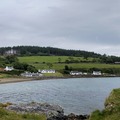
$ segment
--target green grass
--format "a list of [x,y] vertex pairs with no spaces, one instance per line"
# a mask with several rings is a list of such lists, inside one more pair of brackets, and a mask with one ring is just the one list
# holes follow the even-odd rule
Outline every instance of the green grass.
[[0,78],[8,78],[13,77],[11,75],[7,74],[0,73]]
[[[33,64],[34,63],[44,63],[42,62],[49,63],[57,63],[60,61],[58,60],[60,57],[62,63],[63,62],[64,62],[71,57],[68,56],[27,56],[25,57],[18,57],[19,61],[21,62],[25,62]],[[91,61],[94,59],[92,58],[88,58],[87,60],[82,57],[72,57],[74,60],[83,61]]]
[[[29,56],[27,57],[18,57],[20,62],[24,62],[30,64],[34,66],[38,69],[47,69],[49,68],[47,64],[48,63],[52,63],[53,67],[51,68],[58,70],[63,70],[65,65],[69,65],[67,66],[74,68],[72,69],[83,68],[87,69],[94,68],[101,68],[99,69],[104,68],[120,68],[120,65],[113,64],[109,64],[93,63],[68,63],[70,64],[64,63],[58,63],[58,58],[61,58],[61,62],[65,62],[66,59],[68,59],[68,56]],[[85,60],[84,58],[80,57],[72,57],[76,60]],[[91,61],[94,59],[92,58],[88,58],[89,61]]]
[[[18,57],[20,62],[25,62],[33,64],[34,63],[44,63],[42,62],[49,63],[53,63],[58,62],[58,60],[59,56],[29,56],[27,57]],[[65,57],[59,57],[61,58],[61,62],[65,61],[67,58],[68,57],[63,56]]]
[[[110,108],[112,108],[120,106],[120,89],[114,89],[111,93],[109,97],[110,98],[107,98],[105,102],[105,106],[109,106],[111,107]],[[105,108],[109,110],[109,108],[110,107]],[[113,105],[111,106],[110,105]]]
[[0,120],[46,120],[46,116],[42,114],[41,115],[28,113],[24,114],[19,114],[15,112],[14,112],[4,109],[8,106],[12,104],[10,103],[0,103]]
[[[67,56],[26,56],[24,57],[19,57],[19,61],[23,63],[24,62],[36,67],[36,69],[54,69],[59,72],[62,72],[63,74],[63,71],[66,65],[70,68],[72,68],[72,70],[79,70],[79,71],[81,70],[87,72],[92,72],[94,70],[100,70],[104,73],[106,73],[120,75],[120,64],[104,64],[97,62],[98,63],[94,62],[95,63],[89,62],[90,63],[86,62],[80,62],[81,61],[83,60],[84,61],[92,61],[94,58],[88,58],[87,60],[82,57],[72,57],[72,59],[80,61],[79,62],[80,63],[65,63],[66,58],[67,59],[71,59],[71,57]],[[61,62],[59,64],[59,58],[61,58]],[[50,67],[48,63],[51,63],[52,64]],[[97,58],[95,58],[95,59],[97,60]]]
[[[84,69],[97,68],[101,69],[104,68],[120,68],[120,65],[111,64],[107,64],[95,63],[72,63],[68,64],[62,63],[63,64],[58,63],[57,64],[53,64],[53,67],[52,68],[56,70],[60,70],[64,69],[64,66],[67,65],[70,67],[72,67],[73,69],[86,68]],[[49,68],[47,64],[38,64],[32,63],[34,64],[28,63],[34,66],[38,69],[48,69]]]
[[43,75],[47,77],[63,77],[63,74],[62,74],[58,72],[54,73],[44,73]]
[[105,104],[105,109],[102,111],[97,110],[92,113],[89,120],[120,120],[120,89],[114,89],[111,93],[109,97],[106,99]]
[[0,110],[0,120],[46,120],[46,119],[45,115],[31,114],[18,114],[14,112],[9,112],[11,111],[5,110],[5,109],[1,107]]

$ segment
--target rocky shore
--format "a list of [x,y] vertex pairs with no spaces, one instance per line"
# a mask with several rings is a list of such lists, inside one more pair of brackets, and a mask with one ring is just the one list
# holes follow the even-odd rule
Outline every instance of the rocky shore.
[[53,116],[53,117],[46,119],[49,120],[88,120],[89,119],[89,115],[76,115],[72,113],[68,115],[64,115],[60,117],[58,116]]
[[28,113],[43,114],[45,114],[47,118],[47,120],[87,120],[89,117],[89,115],[76,115],[72,113],[68,115],[64,115],[64,111],[63,108],[58,105],[51,105],[47,103],[39,103],[31,102],[33,103],[23,104],[13,104],[6,107],[7,110],[14,111],[18,113],[23,113],[21,114]]

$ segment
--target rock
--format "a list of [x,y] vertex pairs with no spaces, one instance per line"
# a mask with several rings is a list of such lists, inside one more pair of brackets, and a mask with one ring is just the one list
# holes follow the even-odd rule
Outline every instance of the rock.
[[53,116],[53,117],[46,119],[49,120],[88,120],[89,116],[90,115],[76,115],[72,113],[71,114],[62,116],[62,117],[57,116]]
[[6,107],[7,110],[11,110],[16,112],[19,113],[23,113],[21,114],[28,113],[43,114],[45,114],[47,118],[47,120],[86,120],[90,117],[87,115],[76,115],[73,113],[72,113],[68,115],[64,115],[64,112],[62,108],[58,105],[51,105],[47,103],[42,103],[44,104],[39,103],[31,102],[33,103],[23,104],[18,104],[20,105],[14,104],[10,105]]
[[54,116],[56,117],[60,117],[64,116],[64,112],[62,108],[58,105],[51,105],[47,103],[42,103],[44,104],[38,103],[32,102],[34,103],[22,104],[18,104],[20,105],[15,104],[11,105],[5,108],[8,110],[10,110],[20,113],[33,113],[40,114],[44,114],[48,117],[46,118],[50,118]]

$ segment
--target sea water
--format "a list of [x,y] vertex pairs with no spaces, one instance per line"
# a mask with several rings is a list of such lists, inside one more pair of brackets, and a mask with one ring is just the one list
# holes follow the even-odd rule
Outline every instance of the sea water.
[[0,84],[0,102],[6,102],[19,103],[38,102],[42,103],[46,102],[52,104],[57,104],[63,107],[65,114],[73,113],[78,114],[88,114],[97,109],[102,110],[104,107],[104,102],[105,100],[109,95],[113,88],[120,88],[120,78],[118,77],[112,77],[110,78],[78,78],[62,79],[42,80],[35,80],[27,82],[11,83],[4,84]]

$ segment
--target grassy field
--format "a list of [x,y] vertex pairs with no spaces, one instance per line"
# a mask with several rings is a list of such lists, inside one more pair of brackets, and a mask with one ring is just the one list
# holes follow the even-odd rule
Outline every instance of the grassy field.
[[[72,69],[86,68],[84,69],[97,68],[101,68],[99,69],[104,68],[120,68],[120,65],[114,64],[109,64],[93,63],[68,63],[70,64],[65,63],[58,63],[58,60],[60,57],[61,61],[62,62],[66,62],[64,61],[70,57],[66,56],[30,56],[28,57],[19,57],[19,61],[22,62],[24,62],[30,64],[34,66],[38,69],[47,69],[50,67],[46,64],[48,63],[52,63],[52,67],[50,68],[57,70],[63,70],[65,65],[69,65],[67,66],[74,68]],[[84,58],[80,57],[73,57],[74,60],[85,60]],[[94,59],[92,58],[88,58],[89,61],[91,61]]]
[[85,59],[82,57],[76,57],[62,56],[28,56],[24,57],[19,57],[17,58],[21,61],[19,62],[24,62],[33,63],[31,64],[36,63],[58,63],[59,62],[59,58],[62,59],[60,61],[63,62],[64,62],[68,59],[72,59],[80,61],[91,61],[94,59],[92,58]]

